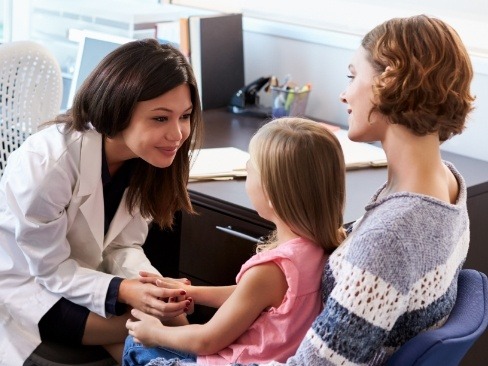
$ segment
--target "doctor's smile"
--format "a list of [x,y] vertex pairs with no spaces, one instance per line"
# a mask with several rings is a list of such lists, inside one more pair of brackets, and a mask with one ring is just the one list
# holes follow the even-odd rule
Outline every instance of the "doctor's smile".
[[177,155],[178,151],[188,138],[191,131],[191,125],[190,121],[193,108],[191,97],[190,88],[187,84],[182,84],[161,95],[154,98],[136,103],[132,116],[127,127],[108,140],[111,142],[106,145],[106,151],[108,159],[122,160],[139,157],[155,167],[162,168],[169,167]]
[[167,154],[170,155],[174,155],[177,151],[179,147],[180,146],[176,146],[172,147],[155,147],[158,149],[162,152]]

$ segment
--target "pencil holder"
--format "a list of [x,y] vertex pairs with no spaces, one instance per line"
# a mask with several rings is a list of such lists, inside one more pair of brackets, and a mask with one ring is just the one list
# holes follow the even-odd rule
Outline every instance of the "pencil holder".
[[271,87],[273,104],[272,105],[272,117],[275,118],[286,116],[299,116],[304,117],[309,95],[311,90],[301,90],[297,91],[293,89],[286,89],[278,87]]

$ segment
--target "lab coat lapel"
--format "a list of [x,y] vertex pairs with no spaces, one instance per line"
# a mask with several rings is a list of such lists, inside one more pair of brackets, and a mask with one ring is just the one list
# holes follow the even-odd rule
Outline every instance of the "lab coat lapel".
[[116,238],[119,233],[126,227],[128,223],[132,220],[133,216],[139,212],[139,208],[135,208],[132,216],[128,211],[126,207],[127,188],[124,193],[118,208],[110,225],[104,241],[104,247],[105,247]]
[[78,193],[78,197],[87,196],[86,200],[81,204],[79,208],[87,223],[93,236],[101,249],[103,249],[104,227],[104,212],[103,185],[101,177],[101,169],[102,163],[101,158],[102,140],[102,136],[94,131],[87,131],[84,136],[81,148],[80,169],[80,181]]

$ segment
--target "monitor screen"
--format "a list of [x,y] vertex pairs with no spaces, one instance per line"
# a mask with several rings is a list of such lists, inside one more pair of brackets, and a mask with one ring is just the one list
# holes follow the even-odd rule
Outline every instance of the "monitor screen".
[[83,32],[79,41],[79,44],[77,57],[66,108],[71,108],[73,101],[75,95],[81,85],[90,73],[106,55],[119,46],[134,39],[115,36],[107,34],[92,32]]

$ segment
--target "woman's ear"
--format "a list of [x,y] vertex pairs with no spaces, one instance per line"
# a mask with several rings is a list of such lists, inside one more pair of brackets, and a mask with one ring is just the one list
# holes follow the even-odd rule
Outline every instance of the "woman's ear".
[[385,69],[385,71],[381,74],[381,78],[386,82],[393,77],[387,75],[391,75],[393,68],[391,66],[387,66]]
[[383,72],[379,75],[379,79],[380,85],[385,86],[389,84],[390,82],[394,82],[394,76],[392,76],[393,69],[391,66],[387,66]]

